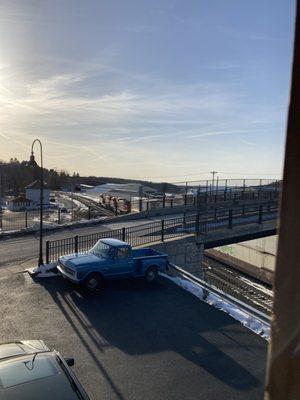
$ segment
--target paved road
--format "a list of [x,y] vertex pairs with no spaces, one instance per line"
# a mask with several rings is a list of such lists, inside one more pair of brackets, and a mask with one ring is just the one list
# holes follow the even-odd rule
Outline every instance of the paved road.
[[141,280],[115,282],[108,285],[104,292],[95,296],[88,296],[59,277],[34,282],[27,274],[8,273],[0,270],[0,341],[42,338],[49,346],[58,350],[65,356],[74,356],[76,361],[74,370],[93,400],[195,400],[257,400],[263,397],[267,343],[227,315],[211,307],[163,277],[150,288]]
[[[25,261],[31,258],[36,260],[38,256],[39,242],[39,232],[30,235],[15,237],[4,237],[0,239],[0,267]],[[162,219],[164,217],[157,217],[155,218],[150,218],[143,220],[124,221],[119,223],[114,223],[90,226],[79,228],[69,228],[59,231],[51,231],[45,232],[44,237],[45,240],[55,240],[76,235],[96,233],[97,232],[116,229],[124,227],[128,227]],[[183,215],[182,214],[172,215],[172,219]]]

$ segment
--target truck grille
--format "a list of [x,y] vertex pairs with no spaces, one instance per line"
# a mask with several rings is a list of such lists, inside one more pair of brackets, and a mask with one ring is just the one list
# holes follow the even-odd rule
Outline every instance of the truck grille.
[[62,270],[67,274],[72,275],[74,276],[76,272],[77,271],[75,271],[70,268],[66,266],[60,261],[59,260],[59,264]]

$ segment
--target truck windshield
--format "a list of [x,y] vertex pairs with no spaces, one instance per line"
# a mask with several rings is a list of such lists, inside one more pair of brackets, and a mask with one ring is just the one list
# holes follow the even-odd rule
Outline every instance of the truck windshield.
[[113,247],[103,243],[100,241],[99,241],[91,248],[90,252],[100,258],[112,258],[113,254],[114,254],[115,250]]

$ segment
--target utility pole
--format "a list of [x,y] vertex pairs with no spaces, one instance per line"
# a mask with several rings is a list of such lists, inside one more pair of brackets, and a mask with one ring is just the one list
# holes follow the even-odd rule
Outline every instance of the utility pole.
[[212,178],[212,194],[214,190],[214,185],[215,175],[219,172],[215,171],[211,171],[210,173],[211,173],[213,177]]

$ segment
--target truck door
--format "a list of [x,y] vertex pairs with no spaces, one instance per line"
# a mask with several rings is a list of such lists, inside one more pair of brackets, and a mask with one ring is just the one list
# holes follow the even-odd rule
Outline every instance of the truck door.
[[131,249],[128,247],[118,247],[116,253],[109,269],[110,269],[110,274],[112,278],[116,278],[116,279],[124,277],[129,277],[133,275],[133,262],[131,254]]

